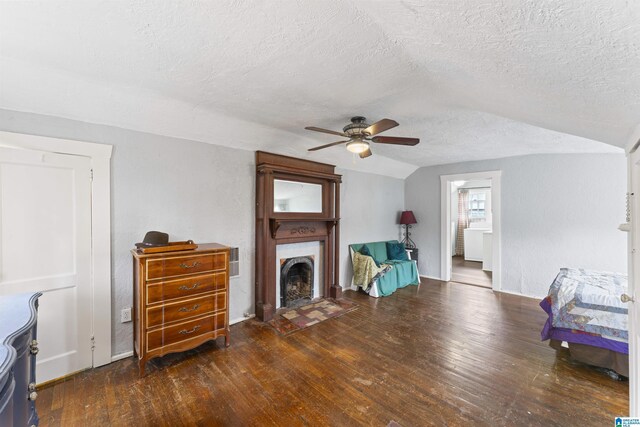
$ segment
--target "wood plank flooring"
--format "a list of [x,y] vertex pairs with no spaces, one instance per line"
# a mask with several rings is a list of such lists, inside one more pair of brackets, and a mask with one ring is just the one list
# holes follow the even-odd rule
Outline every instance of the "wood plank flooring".
[[454,256],[452,259],[452,272],[451,281],[490,288],[492,287],[492,277],[491,272],[482,271],[482,262],[470,261],[466,261],[463,256]]
[[37,404],[42,426],[263,426],[337,426],[360,425],[386,426],[392,419],[403,426],[429,425],[448,426],[611,426],[615,416],[628,414],[628,383],[613,381],[606,374],[570,360],[565,350],[558,353],[540,340],[539,333],[546,316],[534,300],[467,285],[426,280],[418,287],[410,286],[378,300],[350,290],[344,294],[360,306],[354,311],[282,338],[269,326],[252,320],[232,326],[231,348],[224,349],[222,340],[182,354],[172,355],[149,362],[147,376],[140,378],[133,357],[77,375],[40,391]]

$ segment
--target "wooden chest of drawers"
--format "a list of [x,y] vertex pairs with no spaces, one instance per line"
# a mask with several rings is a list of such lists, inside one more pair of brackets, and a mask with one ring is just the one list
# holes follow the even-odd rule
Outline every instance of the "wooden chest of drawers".
[[149,254],[142,254],[132,249],[134,274],[134,307],[133,311],[134,327],[134,349],[139,361],[140,375],[144,374],[146,362],[153,358],[194,348],[209,340],[225,335],[225,346],[229,345],[228,297],[229,271],[229,248],[215,243],[201,244],[195,250]]

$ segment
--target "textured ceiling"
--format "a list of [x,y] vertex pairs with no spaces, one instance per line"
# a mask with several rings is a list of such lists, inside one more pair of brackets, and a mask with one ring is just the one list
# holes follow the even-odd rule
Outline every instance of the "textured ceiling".
[[[404,177],[420,166],[537,153],[574,152],[619,152],[633,127],[640,122],[640,4],[633,1],[508,1],[486,0],[464,1],[231,1],[144,1],[0,2],[0,108],[39,113],[246,149],[261,149],[328,162],[347,168]],[[375,156],[365,160],[356,159],[340,146],[309,154],[305,149],[340,139],[303,130],[310,125],[339,130],[354,115],[366,115],[371,122],[389,116],[402,125],[384,134],[421,137],[422,143],[415,147],[373,146]]]

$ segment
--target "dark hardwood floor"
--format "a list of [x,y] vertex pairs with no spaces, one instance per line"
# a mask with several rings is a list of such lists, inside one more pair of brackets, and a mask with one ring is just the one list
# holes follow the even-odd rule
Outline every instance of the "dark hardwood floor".
[[463,256],[454,256],[452,259],[452,270],[451,281],[465,284],[469,284],[491,288],[492,286],[492,273],[482,270],[482,262],[470,261],[466,261]]
[[389,297],[375,299],[361,293],[345,292],[345,297],[358,302],[359,309],[282,338],[271,327],[252,320],[232,326],[231,347],[224,349],[222,340],[183,354],[171,355],[148,363],[147,376],[140,378],[133,357],[82,373],[40,391],[37,404],[42,426],[211,426],[215,425],[250,426],[273,425],[283,426],[362,425],[386,426],[392,419],[403,426],[429,425],[504,426],[612,426],[614,417],[628,414],[628,383],[611,380],[607,375],[584,365],[571,362],[564,351],[558,354],[539,338],[545,315],[536,300],[505,294],[494,294],[491,289],[425,280],[420,287],[405,287]]

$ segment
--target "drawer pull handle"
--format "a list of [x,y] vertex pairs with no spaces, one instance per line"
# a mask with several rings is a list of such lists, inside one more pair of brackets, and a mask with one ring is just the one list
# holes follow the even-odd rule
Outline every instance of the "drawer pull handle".
[[201,326],[199,325],[197,326],[196,326],[190,330],[189,331],[185,330],[178,331],[180,332],[178,333],[182,335],[191,334],[197,331]]
[[29,347],[30,349],[30,353],[33,355],[37,355],[39,351],[38,347],[38,343],[37,340],[32,340]]
[[196,289],[200,284],[201,283],[196,283],[189,287],[188,287],[185,285],[180,286],[178,289],[183,291],[187,291]]
[[29,400],[34,401],[36,400],[38,395],[36,391],[36,384],[33,382],[28,384],[28,389],[29,393],[28,398]]
[[179,266],[184,269],[189,269],[194,268],[202,264],[196,260],[192,265],[188,265],[184,263],[180,263]]
[[200,306],[199,304],[195,304],[192,308],[183,307],[178,310],[180,312],[189,312],[197,310]]

